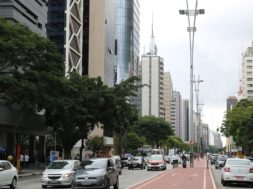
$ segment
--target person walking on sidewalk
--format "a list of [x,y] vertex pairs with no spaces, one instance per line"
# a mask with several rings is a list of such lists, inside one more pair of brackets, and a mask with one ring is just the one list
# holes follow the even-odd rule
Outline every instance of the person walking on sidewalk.
[[22,154],[20,154],[20,166],[21,164],[20,168],[23,169],[24,167],[24,155]]
[[29,164],[29,155],[26,153],[24,157],[25,163],[25,168],[28,168]]

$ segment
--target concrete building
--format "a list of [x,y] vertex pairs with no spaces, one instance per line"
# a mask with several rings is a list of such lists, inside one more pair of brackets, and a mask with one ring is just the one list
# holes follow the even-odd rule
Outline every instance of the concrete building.
[[182,104],[181,96],[180,92],[176,91],[173,91],[171,106],[171,125],[174,131],[175,136],[179,137],[183,139],[182,133],[182,129],[181,120],[182,122],[181,115],[181,102]]
[[157,55],[157,48],[154,40],[153,25],[152,23],[152,32],[150,46],[150,52],[141,56],[141,73],[142,85],[146,86],[141,88],[141,97],[142,102],[141,104],[142,116],[148,115],[148,116],[152,115],[158,117],[164,117],[164,63],[164,59]]
[[242,61],[242,79],[239,94],[240,92],[240,98],[244,98],[253,99],[253,45],[252,47],[248,47],[244,53],[243,52]]
[[9,1],[4,0],[0,0],[0,17],[2,17],[6,19],[11,20],[15,22],[20,23],[26,26],[32,31],[41,35],[42,36],[46,37],[47,14],[48,7],[47,4],[47,0],[33,0],[29,1],[25,0],[14,1],[9,0]]
[[184,100],[186,99],[182,100],[182,106],[181,110],[182,110],[181,116],[182,115],[181,117],[182,121],[181,120],[182,126],[182,140],[185,141],[190,141],[189,136],[189,100]]
[[[14,105],[10,106],[2,102],[0,104],[0,146],[6,149],[5,154],[16,154],[17,147],[21,147],[20,148],[23,154],[25,150],[31,153],[36,152],[39,156],[44,154],[43,147],[45,136],[44,117],[40,115],[22,111],[20,108]],[[22,24],[26,26],[32,31],[46,38],[47,14],[48,9],[46,0],[30,0],[32,1],[22,0],[17,1],[11,0],[0,0],[0,16],[10,21]]]
[[171,123],[171,108],[172,94],[173,86],[170,72],[164,72],[164,112],[165,116],[164,117],[167,122]]

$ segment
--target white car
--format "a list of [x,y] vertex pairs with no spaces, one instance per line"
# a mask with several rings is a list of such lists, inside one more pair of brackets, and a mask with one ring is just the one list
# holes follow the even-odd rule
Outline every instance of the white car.
[[222,168],[221,182],[224,186],[228,184],[229,183],[244,183],[253,185],[253,168],[251,164],[250,160],[246,159],[234,158],[228,158],[223,169]]
[[79,168],[80,164],[79,160],[56,160],[52,162],[51,162],[47,168],[45,170],[41,178],[41,182],[42,188],[47,188],[47,186],[71,186],[72,184],[73,177],[77,169]]
[[17,187],[18,173],[17,169],[8,161],[4,160],[0,160],[0,187],[3,186],[8,186],[12,189],[15,189]]

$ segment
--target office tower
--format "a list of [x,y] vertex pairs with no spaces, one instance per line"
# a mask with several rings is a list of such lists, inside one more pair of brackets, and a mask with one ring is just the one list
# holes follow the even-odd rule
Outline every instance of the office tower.
[[42,36],[46,37],[47,16],[47,11],[48,9],[46,0],[33,0],[29,1],[25,0],[14,1],[0,0],[0,17],[10,20],[14,22],[20,23],[26,26],[32,31],[41,35]]
[[170,72],[164,72],[164,113],[165,117],[164,117],[167,122],[171,123],[171,108],[172,94],[173,86]]
[[157,48],[154,40],[153,25],[152,23],[152,32],[150,46],[150,51],[146,54],[142,55],[141,60],[141,73],[142,85],[144,85],[144,87],[142,87],[141,96],[142,103],[141,104],[142,108],[141,108],[143,117],[144,116],[146,115],[150,116],[152,115],[158,117],[164,117],[164,63],[164,59],[157,55]]
[[175,136],[182,138],[182,134],[181,117],[181,96],[180,92],[176,91],[173,91],[171,106],[171,125],[174,131]]

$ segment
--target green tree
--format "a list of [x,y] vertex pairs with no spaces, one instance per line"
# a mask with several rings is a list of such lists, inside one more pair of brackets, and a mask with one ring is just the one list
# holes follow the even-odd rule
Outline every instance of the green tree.
[[174,133],[173,132],[173,131],[170,124],[163,119],[162,118],[158,118],[154,116],[143,116],[145,117],[140,117],[140,119],[139,120],[135,122],[133,130],[140,136],[141,136],[145,137],[148,143],[154,146],[159,147],[162,142],[168,139],[166,138]]
[[127,133],[127,139],[126,139],[127,141],[125,147],[126,151],[131,151],[136,150],[141,147],[145,144],[145,137],[139,136],[134,132],[131,132]]
[[253,101],[248,101],[250,100],[243,99],[231,110],[230,110],[226,113],[225,118],[222,125],[220,129],[222,133],[226,136],[233,136],[233,139],[236,145],[241,146],[245,149],[252,150],[253,148],[253,133],[252,129],[253,121]]
[[88,150],[90,150],[94,152],[95,156],[97,156],[100,149],[101,150],[103,148],[104,140],[103,142],[103,137],[97,136],[93,136],[95,137],[89,137],[86,141],[86,145]]

